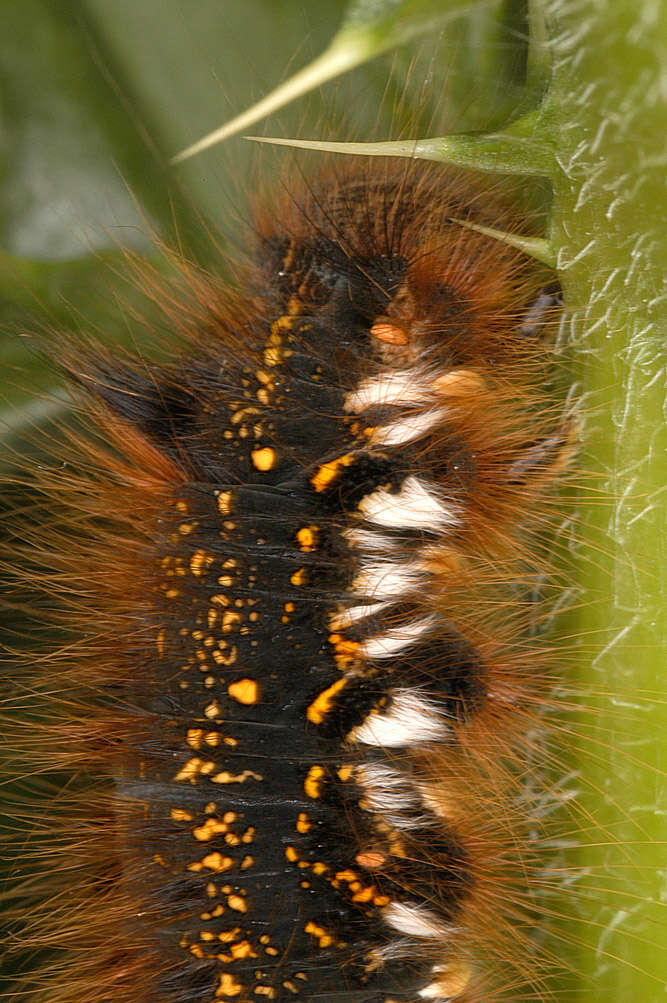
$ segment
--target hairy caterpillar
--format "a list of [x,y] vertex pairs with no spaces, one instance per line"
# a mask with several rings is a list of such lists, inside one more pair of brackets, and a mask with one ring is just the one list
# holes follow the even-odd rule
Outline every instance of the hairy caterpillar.
[[[210,549],[211,520],[227,516],[228,549],[281,548],[284,569],[298,557],[284,601],[298,607],[303,588],[311,588],[294,643],[303,635],[325,644],[322,623],[328,623],[329,665],[320,666],[328,684],[287,718],[307,739],[298,774],[308,806],[317,814],[320,800],[327,801],[315,825],[334,828],[320,840],[326,853],[343,855],[332,879],[330,862],[315,855],[306,830],[313,823],[306,810],[296,813],[294,842],[278,841],[286,856],[280,874],[327,868],[318,875],[317,909],[331,895],[362,921],[364,896],[372,903],[378,941],[370,944],[365,926],[352,943],[322,924],[316,912],[300,928],[293,920],[311,899],[297,900],[294,913],[283,913],[302,939],[295,960],[305,956],[312,972],[291,968],[278,986],[272,975],[241,982],[239,974],[256,973],[257,951],[293,963],[280,935],[260,946],[225,925],[243,888],[232,886],[206,912],[225,910],[200,921],[224,945],[209,964],[206,941],[180,929],[178,946],[190,963],[185,968],[167,933],[168,962],[161,950],[150,963],[157,914],[173,906],[172,918],[184,922],[207,873],[232,872],[253,854],[234,860],[230,849],[236,839],[256,839],[247,826],[241,835],[231,828],[236,820],[195,804],[204,817],[195,821],[180,789],[177,804],[170,805],[170,822],[157,807],[148,820],[130,809],[116,825],[131,845],[125,857],[121,846],[120,859],[125,862],[121,885],[98,864],[95,888],[106,901],[99,909],[99,896],[81,900],[79,987],[74,976],[49,986],[50,998],[109,998],[124,993],[134,1000],[139,991],[178,998],[242,998],[244,992],[292,993],[299,973],[315,983],[302,996],[408,999],[425,990],[432,998],[539,992],[519,987],[529,951],[528,941],[515,952],[515,974],[500,974],[500,960],[512,960],[509,939],[492,931],[505,894],[512,910],[521,910],[521,890],[515,885],[517,872],[532,868],[523,827],[530,824],[531,791],[516,776],[539,753],[525,754],[536,743],[537,709],[550,701],[547,670],[535,670],[536,646],[524,642],[526,616],[520,600],[504,596],[507,582],[521,582],[514,529],[531,521],[518,513],[523,502],[530,509],[532,492],[547,486],[562,462],[565,436],[548,393],[541,388],[534,330],[519,331],[545,281],[519,254],[493,241],[463,232],[458,222],[469,211],[475,220],[509,229],[512,225],[494,197],[458,180],[450,196],[449,181],[424,168],[374,168],[373,172],[334,167],[307,183],[300,195],[298,185],[276,214],[284,227],[259,226],[273,283],[267,277],[244,278],[244,303],[226,296],[208,345],[202,342],[222,295],[193,271],[188,277],[193,314],[182,315],[197,352],[218,360],[207,365],[194,359],[195,393],[179,371],[165,377],[149,372],[133,376],[111,361],[80,376],[117,416],[105,424],[104,437],[117,441],[117,450],[99,450],[90,461],[100,474],[72,477],[69,489],[84,522],[86,505],[93,523],[109,515],[107,477],[117,481],[113,511],[128,511],[129,526],[116,526],[105,551],[98,530],[91,531],[96,546],[55,567],[64,574],[61,585],[90,566],[95,581],[106,580],[96,596],[79,598],[91,615],[105,612],[110,624],[96,627],[76,671],[96,681],[105,709],[86,741],[103,762],[116,757],[115,742],[142,749],[144,766],[126,762],[119,791],[154,805],[141,791],[164,761],[180,760],[174,774],[164,775],[166,789],[180,783],[195,803],[199,791],[218,778],[217,783],[263,783],[257,762],[234,770],[233,733],[222,736],[214,713],[219,684],[227,687],[225,721],[238,703],[246,716],[249,708],[271,706],[264,692],[255,704],[264,676],[226,679],[231,652],[211,644],[220,676],[194,675],[211,698],[197,716],[193,698],[193,726],[168,745],[163,707],[158,708],[160,726],[140,721],[130,708],[155,700],[146,645],[171,667],[174,646],[182,644],[185,664],[191,639],[205,645],[214,625],[232,635],[248,626],[248,645],[259,638],[261,651],[268,650],[265,634],[258,635],[223,603],[215,623],[209,624],[211,576],[220,554]],[[234,542],[239,523],[252,527],[252,495],[268,483],[266,509],[258,505],[258,518],[272,512],[280,494],[272,480],[286,476],[296,481],[295,518],[299,498],[311,501],[302,524],[290,526],[286,500],[280,520],[268,518],[266,543]],[[210,466],[218,449],[209,422],[232,434],[239,427],[239,447],[248,446],[238,476],[240,483],[257,482],[240,504],[229,484]],[[118,639],[121,622],[137,647],[126,671],[140,658],[149,665],[145,678],[122,690],[110,707],[105,705],[124,678],[104,636]],[[271,367],[284,371],[307,397],[301,413],[287,409],[285,418],[275,402],[276,387],[271,385]],[[171,624],[187,621],[178,587],[170,581],[184,578],[187,599],[206,605],[206,624],[196,624],[186,641],[173,638]],[[184,868],[202,866],[173,879],[177,866],[156,848],[154,867],[144,862],[151,840],[173,846],[178,825],[193,836],[176,853]],[[164,566],[163,606],[145,600],[157,582],[154,565],[165,539],[180,549]],[[85,855],[108,857],[108,818],[99,838],[80,829],[79,843]],[[182,465],[218,492],[214,512],[209,492],[179,495]],[[252,384],[253,404],[260,413],[251,430],[234,397],[245,378]],[[228,423],[215,410],[214,367],[223,357],[235,378],[220,389]],[[91,731],[89,693],[78,706],[64,732]],[[445,494],[432,496],[418,479],[411,444],[416,444],[423,469]],[[433,770],[433,745],[443,743],[442,772],[448,778],[441,794]],[[474,970],[486,952],[493,979],[481,989]],[[274,631],[287,635],[298,610],[282,610]],[[448,317],[449,345],[439,353],[431,340]],[[480,693],[503,694],[507,709],[497,715]],[[220,589],[231,588],[234,568],[215,568]],[[315,351],[306,328],[315,316],[318,339],[333,338]],[[487,323],[474,324],[468,298],[462,307],[461,284]],[[427,366],[422,375],[413,353],[416,342],[438,375]],[[323,369],[305,375],[298,371],[301,355]],[[357,854],[346,848],[343,818],[350,823]],[[484,282],[474,283],[474,261],[485,258]],[[382,669],[385,656],[376,648],[393,649],[389,679]],[[362,334],[365,352],[348,343],[351,329]],[[334,736],[317,739],[328,717],[333,716]],[[443,282],[440,254],[446,244],[449,282]],[[256,289],[257,320],[247,307],[248,291]],[[191,861],[188,854],[215,841],[207,855]],[[216,762],[217,743],[230,739],[226,757]],[[340,973],[318,959],[343,957]],[[313,443],[303,425],[321,421]],[[356,777],[327,776],[331,771],[356,769]],[[251,863],[246,884],[260,894]],[[213,351],[215,331],[224,330],[223,346]],[[483,401],[484,422],[468,404]],[[158,885],[157,903],[140,891]],[[136,609],[143,609],[143,631],[136,632]],[[201,520],[191,519],[190,506],[202,505]],[[433,525],[425,525],[419,505],[427,506]],[[159,867],[171,874],[173,886],[159,879]],[[298,800],[295,787],[286,786],[285,800]],[[108,810],[103,791],[90,800]],[[419,910],[437,900],[435,917]],[[254,428],[274,419],[280,429]],[[428,651],[419,644],[419,629],[429,641]],[[247,599],[258,582],[241,586]],[[102,506],[93,487],[99,475]],[[438,664],[428,662],[428,652],[438,652]],[[524,803],[525,820],[517,812],[517,801]],[[315,568],[315,582],[308,581],[308,567]],[[58,549],[67,556],[67,536]],[[136,831],[141,852],[131,846]],[[444,634],[447,620],[457,629]]]

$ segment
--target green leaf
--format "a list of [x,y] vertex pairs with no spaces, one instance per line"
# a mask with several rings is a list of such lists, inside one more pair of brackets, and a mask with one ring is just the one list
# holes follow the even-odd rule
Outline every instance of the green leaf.
[[322,54],[243,113],[189,146],[174,157],[175,164],[188,159],[242,131],[291,102],[325,83],[398,46],[407,44],[417,36],[441,29],[443,25],[476,7],[491,6],[491,0],[390,0],[359,0],[350,4],[339,29]]

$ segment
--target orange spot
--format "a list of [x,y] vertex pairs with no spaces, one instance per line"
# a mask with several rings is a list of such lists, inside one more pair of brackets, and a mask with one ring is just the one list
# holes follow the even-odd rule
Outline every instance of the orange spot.
[[240,895],[229,895],[227,901],[230,908],[236,911],[244,913],[247,911],[247,906],[245,901]]
[[276,465],[277,459],[277,454],[274,448],[268,447],[264,447],[251,451],[251,457],[254,467],[262,472],[266,472],[272,469]]
[[220,977],[219,982],[219,986],[216,992],[216,997],[236,997],[242,992],[243,986],[231,975],[227,973],[223,973]]
[[238,702],[247,705],[251,705],[257,703],[259,696],[259,686],[256,681],[248,678],[244,678],[228,685],[228,692],[230,696]]
[[300,549],[305,552],[309,552],[315,549],[318,530],[318,526],[307,526],[299,529],[296,535]]
[[234,941],[241,932],[241,928],[237,927],[230,931],[224,931],[218,934],[218,938],[221,942],[226,943],[230,943]]
[[200,748],[204,733],[203,729],[199,728],[189,728],[186,734],[186,742],[192,748],[196,750]]
[[323,492],[335,480],[341,469],[350,465],[356,460],[354,454],[349,453],[323,464],[320,466],[315,474],[311,477],[310,482],[317,492]]
[[173,779],[180,782],[187,781],[195,783],[199,774],[202,773],[212,772],[207,768],[210,764],[198,757],[192,757],[180,769]]
[[263,776],[250,770],[245,770],[241,773],[236,775],[224,770],[211,778],[211,782],[224,784],[235,783],[242,783],[249,779],[253,779],[259,781],[263,780]]
[[375,889],[372,885],[354,894],[352,898],[353,902],[362,903],[368,902],[372,900],[375,893]]
[[302,586],[306,581],[307,576],[305,568],[301,568],[291,575],[290,579],[290,583],[296,586]]
[[323,779],[325,772],[322,766],[318,765],[314,765],[310,769],[304,783],[304,789],[307,796],[313,799],[319,798]]
[[382,867],[386,861],[386,857],[381,853],[377,851],[369,851],[356,855],[355,860],[360,866],[369,869],[376,869]]
[[213,852],[204,856],[201,860],[188,865],[188,870],[194,872],[199,872],[205,868],[218,873],[223,873],[229,870],[233,867],[234,863],[233,859],[225,856],[218,852]]
[[203,550],[199,549],[192,554],[189,563],[191,573],[196,577],[200,577],[206,569],[214,560],[214,556]]
[[299,833],[304,834],[308,832],[312,828],[312,824],[309,820],[308,815],[302,812],[298,814],[298,819],[296,824],[296,828]]
[[305,932],[311,935],[317,939],[320,947],[325,948],[331,946],[334,942],[334,940],[330,933],[324,928],[310,921],[304,927]]
[[408,344],[408,335],[403,329],[389,322],[378,322],[373,325],[370,330],[370,334],[379,340],[386,343],[400,346]]
[[226,610],[223,614],[222,619],[222,632],[225,634],[230,633],[236,625],[240,624],[242,617],[237,611]]
[[308,708],[306,716],[311,723],[318,725],[323,721],[326,714],[330,711],[333,704],[333,699],[347,684],[347,678],[343,677],[334,683],[319,695]]
[[232,491],[222,491],[217,494],[217,503],[219,511],[222,515],[229,515],[231,511]]
[[194,817],[191,812],[183,809],[172,808],[170,811],[170,815],[173,821],[191,821]]
[[200,826],[193,828],[193,834],[196,840],[201,841],[208,841],[212,839],[217,835],[227,833],[228,826],[223,822],[210,818]]

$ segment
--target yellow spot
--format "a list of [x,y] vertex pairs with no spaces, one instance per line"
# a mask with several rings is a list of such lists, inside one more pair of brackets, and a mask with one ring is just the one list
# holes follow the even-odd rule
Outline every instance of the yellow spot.
[[254,865],[254,858],[250,855],[246,855],[243,859],[241,863],[241,870],[246,870],[250,868],[250,867]]
[[307,717],[310,722],[317,725],[321,724],[325,716],[331,709],[334,697],[347,685],[348,679],[344,677],[337,681],[320,694],[307,709]]
[[178,530],[181,535],[189,535],[195,528],[199,524],[195,522],[191,523],[184,523],[179,524]]
[[188,760],[174,777],[174,781],[188,781],[191,783],[195,783],[198,776],[201,772],[205,774],[211,772],[211,768],[214,768],[214,764],[208,762],[198,757],[193,757]]
[[221,716],[221,711],[219,703],[214,699],[205,707],[204,712],[205,717],[209,719],[214,719]]
[[348,869],[336,873],[335,877],[339,881],[344,881],[349,884],[349,883],[357,880],[358,876],[354,871]]
[[210,597],[209,601],[213,604],[222,606],[223,608],[229,606],[229,600],[226,595],[221,594],[217,594]]
[[164,643],[166,634],[166,630],[163,628],[158,632],[156,641],[157,645],[157,649],[159,657],[162,658],[164,654]]
[[352,778],[354,771],[354,767],[347,765],[339,768],[337,772],[339,779],[343,782],[348,782]]
[[217,504],[220,513],[225,516],[229,515],[231,511],[232,491],[222,491],[217,494]]
[[188,865],[187,870],[194,872],[199,872],[205,868],[219,873],[223,873],[233,868],[234,862],[232,858],[223,856],[220,852],[213,852],[204,856],[201,860]]
[[315,765],[311,767],[304,783],[304,789],[307,796],[313,799],[320,798],[322,783],[325,772],[322,766]]
[[292,862],[296,862],[299,858],[297,850],[292,846],[287,846],[285,850],[285,856],[288,861]]
[[234,958],[239,959],[250,957],[257,957],[256,953],[253,952],[252,947],[249,941],[245,940],[232,945],[231,949],[231,953]]
[[214,556],[200,549],[195,551],[190,558],[189,565],[192,574],[197,577],[201,576],[206,569],[214,560]]
[[333,633],[329,635],[329,641],[334,648],[334,658],[338,667],[342,670],[347,667],[353,662],[357,660],[360,646],[358,642],[348,639],[338,633]]
[[187,810],[181,809],[172,808],[170,811],[171,818],[175,821],[191,821],[193,818],[193,814]]
[[306,570],[303,568],[301,568],[291,575],[290,580],[291,584],[297,586],[301,586],[306,582],[307,576]]
[[352,900],[353,902],[364,903],[372,901],[375,894],[375,889],[373,885],[360,891],[353,895]]
[[228,895],[227,901],[230,908],[236,911],[243,913],[247,912],[247,906],[245,901],[240,895]]
[[305,552],[309,552],[315,549],[317,539],[318,527],[313,525],[299,528],[296,536],[300,549]]
[[254,989],[254,993],[258,996],[264,996],[270,999],[276,999],[276,991],[274,988],[266,986],[259,986]]
[[200,940],[205,942],[209,942],[215,939],[214,934],[209,931],[202,930],[204,931],[200,931],[199,936]]
[[183,500],[179,500],[176,504],[177,510],[183,514],[187,514],[189,510],[187,503]]
[[241,932],[241,928],[237,927],[230,931],[224,931],[218,934],[218,938],[221,942],[226,943],[232,943],[237,937]]
[[308,832],[312,828],[312,824],[309,820],[308,815],[302,812],[298,814],[298,819],[296,824],[296,828],[299,833],[304,834]]
[[257,681],[247,678],[245,678],[228,685],[228,692],[231,697],[240,703],[247,705],[251,705],[257,703],[259,696],[259,687]]
[[236,625],[240,623],[242,619],[241,614],[235,611],[229,610],[225,610],[222,617],[222,632],[225,634],[230,633]]
[[189,947],[189,950],[192,955],[200,959],[204,958],[204,952],[199,945],[194,944]]
[[193,828],[193,836],[199,841],[209,841],[217,835],[227,833],[228,826],[223,822],[210,818],[200,826]]
[[327,930],[311,921],[309,921],[304,928],[305,932],[311,935],[317,939],[320,947],[325,948],[331,946],[334,942],[333,938]]
[[402,346],[408,344],[408,337],[406,332],[399,327],[387,321],[383,321],[374,324],[370,329],[370,334],[379,340],[392,345]]
[[[212,656],[216,663],[227,666],[231,666],[236,662],[238,651],[236,647],[232,646],[230,650],[226,655],[221,651],[213,651]],[[221,649],[226,646],[227,642],[223,641],[220,641],[219,646]]]
[[354,454],[349,453],[323,464],[319,467],[315,475],[311,477],[310,482],[317,492],[324,492],[335,479],[342,468],[349,466],[356,460]]
[[279,365],[284,360],[284,352],[278,347],[267,347],[264,351],[263,357],[265,365],[272,367]]
[[276,465],[277,459],[277,454],[274,448],[269,447],[257,448],[251,452],[251,457],[253,464],[257,470],[264,472],[271,470]]
[[172,599],[177,597],[180,595],[180,591],[175,588],[171,588],[166,591],[166,597]]
[[227,973],[223,973],[220,977],[219,982],[219,986],[216,992],[216,997],[235,997],[239,995],[243,988],[242,984],[237,981],[233,976]]
[[259,781],[263,780],[263,776],[250,770],[245,770],[241,773],[235,775],[227,771],[223,771],[211,777],[211,782],[216,783],[226,784],[233,783],[242,783],[249,779],[253,779]]
[[186,734],[186,738],[187,744],[191,746],[194,750],[199,750],[204,733],[203,729],[199,728],[189,728]]

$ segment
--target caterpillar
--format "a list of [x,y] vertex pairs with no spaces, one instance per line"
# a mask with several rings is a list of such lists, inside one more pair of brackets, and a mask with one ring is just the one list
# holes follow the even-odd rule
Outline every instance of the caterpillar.
[[47,572],[24,550],[21,578],[39,577],[62,608],[50,616],[73,639],[47,651],[27,688],[57,692],[46,726],[32,726],[38,760],[74,770],[81,790],[58,789],[49,812],[50,835],[35,852],[61,861],[22,939],[56,954],[21,984],[36,999],[219,1000],[274,999],[396,1001],[540,997],[556,958],[530,931],[544,927],[539,894],[553,879],[545,861],[555,758],[549,718],[558,671],[543,639],[531,588],[546,533],[554,529],[553,493],[571,464],[572,432],[552,384],[550,353],[559,311],[552,273],[517,248],[469,225],[514,233],[528,222],[494,187],[451,169],[390,161],[354,167],[331,161],[271,199],[259,199],[247,261],[232,284],[180,260],[171,285],[144,267],[139,274],[180,346],[175,357],[157,362],[66,345],[63,364],[86,398],[84,428],[70,432],[56,468],[40,469],[35,486],[56,513],[47,529],[26,532]]

